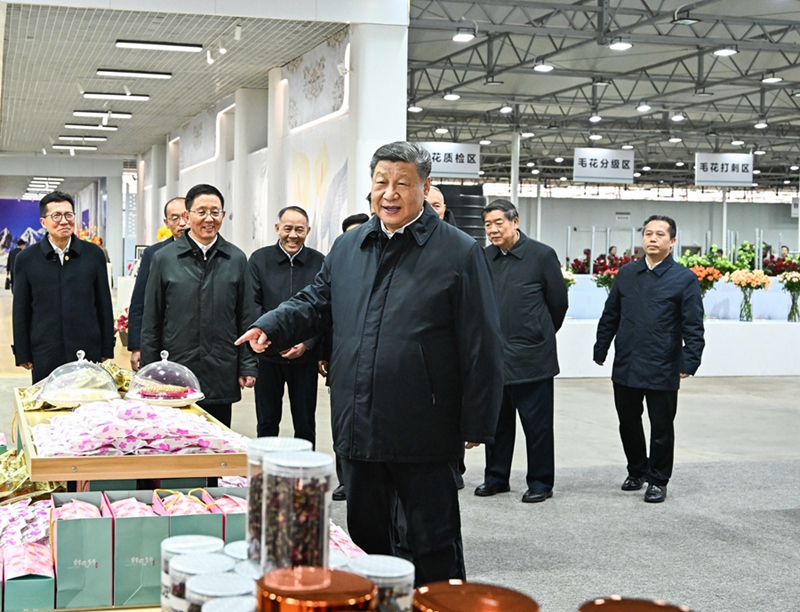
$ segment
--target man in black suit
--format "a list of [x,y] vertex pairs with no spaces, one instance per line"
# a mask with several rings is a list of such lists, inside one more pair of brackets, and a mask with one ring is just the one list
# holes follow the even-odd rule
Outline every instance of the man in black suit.
[[17,246],[9,252],[7,259],[7,276],[9,280],[10,287],[13,292],[14,274],[14,267],[16,258],[19,254],[25,248],[27,243],[23,239],[19,239],[16,244]]
[[475,491],[476,496],[488,496],[511,490],[509,484],[516,429],[516,415],[518,411],[525,435],[527,454],[527,489],[521,500],[527,503],[542,502],[551,497],[554,483],[554,378],[559,372],[556,344],[556,332],[560,329],[568,308],[568,297],[558,257],[551,247],[527,237],[518,228],[519,215],[513,204],[506,200],[494,200],[482,213],[486,234],[491,243],[485,250],[493,273],[504,343],[504,379],[503,396],[494,444],[486,445],[485,481]]
[[102,249],[92,243],[78,239],[73,233],[75,216],[73,198],[68,194],[56,191],[43,197],[39,203],[41,225],[47,230],[47,236],[38,243],[21,252],[15,261],[15,289],[13,301],[13,328],[16,365],[32,371],[33,383],[43,379],[59,366],[75,360],[77,351],[83,350],[88,360],[98,362],[113,358],[114,342],[113,312],[105,258]]
[[128,349],[131,353],[130,360],[132,370],[136,371],[140,368],[141,350],[141,334],[145,292],[153,255],[162,248],[174,242],[186,229],[188,225],[188,214],[183,197],[176,197],[167,202],[164,209],[164,225],[172,232],[172,237],[152,245],[148,247],[143,251],[128,313]]

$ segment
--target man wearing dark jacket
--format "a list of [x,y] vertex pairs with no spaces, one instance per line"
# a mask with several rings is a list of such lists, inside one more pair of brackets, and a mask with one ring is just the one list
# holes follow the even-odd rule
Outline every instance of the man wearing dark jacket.
[[128,349],[131,353],[130,360],[132,370],[136,371],[140,368],[141,352],[141,329],[144,307],[145,291],[149,274],[152,258],[155,253],[173,242],[185,231],[188,221],[188,214],[183,197],[177,197],[168,201],[164,209],[164,224],[170,230],[172,237],[147,247],[142,253],[139,267],[128,313]]
[[372,204],[376,217],[337,238],[314,284],[260,319],[237,342],[248,342],[259,353],[271,344],[280,351],[333,325],[330,374],[333,439],[344,468],[349,532],[356,543],[369,553],[395,554],[392,511],[398,496],[408,517],[408,539],[419,584],[465,576],[457,491],[454,470],[465,440],[468,447],[492,442],[502,393],[502,349],[498,315],[489,268],[482,248],[466,234],[441,221],[424,199],[430,184],[431,155],[417,144],[397,142],[379,147],[372,159]]
[[7,258],[7,275],[11,290],[13,290],[14,274],[14,267],[16,258],[25,248],[27,244],[22,238],[16,241],[16,247],[9,252]]
[[46,378],[56,367],[75,360],[77,351],[83,350],[87,360],[98,362],[113,358],[115,342],[112,305],[105,258],[102,250],[92,243],[78,239],[74,234],[74,199],[68,194],[56,191],[43,197],[39,204],[41,223],[47,232],[46,238],[20,252],[15,264],[13,311],[14,351],[17,365],[32,371],[32,379],[34,383]]
[[141,340],[142,365],[159,360],[161,350],[169,351],[169,359],[188,367],[197,377],[205,398],[199,405],[227,426],[231,424],[232,404],[241,400],[241,388],[254,386],[257,373],[256,358],[243,347],[237,348],[232,344],[238,336],[246,330],[253,318],[252,293],[246,257],[242,251],[222,237],[219,232],[225,213],[223,196],[214,186],[201,184],[191,188],[184,199],[189,215],[189,229],[177,240],[154,254],[146,289]]
[[[670,217],[653,215],[643,225],[643,245],[646,257],[621,267],[608,297],[597,330],[593,359],[600,365],[604,364],[612,339],[616,336],[612,378],[620,434],[627,461],[628,475],[621,487],[624,491],[640,490],[646,480],[649,484],[644,497],[644,502],[659,503],[666,499],[668,482],[672,473],[674,454],[674,424],[680,380],[694,374],[699,367],[704,346],[703,307],[699,284],[691,271],[675,262],[670,253],[676,241],[676,223]],[[649,460],[642,423],[643,402],[646,398],[651,427]]]
[[[315,443],[315,418],[318,382],[318,362],[321,356],[321,343],[319,337],[308,338],[283,352],[268,350],[258,359],[258,374],[255,390],[257,421],[257,433],[259,437],[278,436],[281,418],[284,387],[288,388],[295,437]],[[249,264],[256,308],[255,316],[259,317],[275,308],[311,283],[322,266],[325,257],[318,251],[304,246],[310,228],[306,211],[300,207],[290,206],[281,210],[275,227],[278,238],[277,244],[256,250],[250,257]]]
[[496,200],[485,207],[482,215],[486,233],[491,243],[485,248],[494,278],[504,342],[504,382],[503,397],[494,444],[486,446],[485,481],[474,491],[477,496],[489,496],[510,490],[509,484],[516,429],[516,414],[518,410],[526,439],[527,461],[527,489],[521,500],[528,503],[542,502],[551,497],[554,481],[554,445],[553,422],[554,402],[553,379],[559,372],[556,344],[556,333],[562,325],[568,306],[567,292],[557,255],[553,249],[524,235],[518,228],[519,215],[513,204],[506,200]]

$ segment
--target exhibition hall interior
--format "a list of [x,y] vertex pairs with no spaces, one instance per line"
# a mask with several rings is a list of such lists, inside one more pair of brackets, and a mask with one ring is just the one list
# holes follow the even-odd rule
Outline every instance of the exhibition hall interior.
[[[43,0],[0,3],[0,610],[137,608],[198,610],[213,599],[254,594],[219,610],[294,610],[269,572],[330,564],[334,584],[340,567],[376,583],[377,610],[691,610],[697,612],[778,612],[800,609],[800,3],[797,0]],[[465,582],[435,597],[419,581],[414,503],[392,506],[393,539],[411,567],[406,593],[388,596],[379,571],[359,571],[360,529],[353,530],[358,478],[345,486],[333,431],[343,431],[341,380],[312,373],[312,452],[293,422],[299,395],[277,377],[279,438],[304,442],[318,460],[284,464],[268,457],[295,447],[255,444],[263,438],[265,361],[231,341],[307,283],[266,307],[257,291],[250,323],[219,305],[245,285],[251,297],[253,260],[272,249],[298,267],[282,232],[286,207],[301,212],[300,254],[346,252],[345,218],[362,213],[378,243],[406,224],[389,227],[376,192],[372,168],[412,166],[393,156],[372,159],[385,143],[409,141],[431,159],[430,177],[465,248],[486,247],[486,272],[513,261],[512,245],[545,243],[561,291],[566,288],[565,310],[550,327],[554,480],[532,501],[531,437],[522,409],[511,402],[510,480],[492,484],[484,445],[466,449],[456,478]],[[647,383],[620,383],[623,362],[666,363],[674,356],[674,470],[667,482],[632,466],[619,385],[648,389]],[[456,349],[433,344],[463,323],[455,298],[430,316],[429,340],[391,329],[398,339],[396,360],[376,352],[370,381],[389,381],[388,404],[435,387],[453,370],[454,385],[477,389],[494,384],[489,370],[469,370],[456,364]],[[222,557],[222,547],[168,547],[172,536],[248,542],[226,556],[258,568],[240,593],[182,595],[167,558],[182,553]],[[110,295],[113,348],[36,381],[37,357],[22,357],[21,329],[34,335],[36,313],[61,305],[38,344],[76,346],[93,334],[80,317]],[[300,563],[297,542],[288,562],[270,547],[271,522],[293,521],[268,513],[269,486],[294,486],[293,518],[319,514],[319,555]],[[201,271],[225,254],[213,309],[192,320],[186,292],[181,303],[170,301],[168,260],[184,243]],[[196,337],[202,354],[217,356],[197,370],[184,343],[173,344],[173,362],[132,372],[129,317],[137,301],[145,316],[141,353],[154,330]],[[341,277],[355,283],[363,273],[329,265],[327,310],[319,310],[333,334],[307,350],[342,370],[362,371],[362,353],[347,364]],[[85,265],[96,248],[62,252],[51,238],[60,221],[75,223],[72,240],[102,246],[106,260],[90,293],[77,277],[34,275],[27,249],[63,267]],[[254,370],[240,370],[230,421],[214,412],[205,378],[246,354]],[[519,213],[508,244],[487,235],[484,207],[508,200]],[[81,408],[95,401],[130,402],[137,416],[116,416],[117,438]],[[214,186],[196,197],[209,209],[186,217],[178,233],[164,206],[199,185]],[[682,297],[665,297],[634,283],[674,273],[687,283]],[[124,541],[120,534],[136,503],[163,523]],[[697,371],[684,372],[687,338],[699,328],[704,345]],[[435,273],[413,268],[419,298],[402,326],[419,314]],[[197,528],[171,513],[192,501],[214,520]],[[72,196],[72,217],[49,205],[44,214],[40,200],[53,190]],[[667,260],[656,259],[645,228],[664,223]],[[648,394],[642,444],[662,444]],[[110,395],[59,401],[69,391],[110,384]],[[606,355],[597,325],[613,326],[617,344]],[[401,358],[409,344],[424,373],[417,380]],[[480,354],[490,343],[481,332],[467,334]],[[436,271],[458,257],[456,248],[442,252]],[[209,229],[214,239],[198,248],[191,237]],[[510,345],[530,310],[516,312]],[[52,301],[36,282],[56,278]],[[119,422],[141,418],[136,435]],[[318,468],[328,493],[313,490]],[[370,328],[370,309],[353,334]]]

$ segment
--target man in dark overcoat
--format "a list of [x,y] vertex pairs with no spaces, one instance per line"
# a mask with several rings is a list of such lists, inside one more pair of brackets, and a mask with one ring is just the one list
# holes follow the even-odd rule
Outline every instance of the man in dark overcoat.
[[16,258],[25,248],[28,244],[22,239],[18,239],[15,248],[8,253],[6,266],[7,268],[7,276],[10,287],[13,291],[14,271],[14,267]]
[[[602,366],[612,341],[616,337],[612,378],[615,404],[619,419],[619,430],[627,462],[628,475],[621,487],[624,491],[640,490],[645,482],[649,484],[644,497],[644,502],[657,503],[665,501],[674,461],[674,425],[680,381],[696,372],[700,364],[704,345],[703,307],[699,284],[694,273],[675,262],[671,254],[677,231],[675,221],[669,217],[653,215],[642,226],[645,257],[621,267],[609,294],[597,330],[593,359]],[[651,428],[649,458],[642,423],[643,403],[646,399]]]
[[[284,388],[288,387],[290,405],[295,437],[315,443],[316,424],[315,420],[320,361],[322,344],[320,336],[305,339],[283,352],[268,350],[259,357],[258,374],[255,390],[258,437],[278,436],[282,416]],[[277,243],[254,251],[248,261],[250,269],[257,317],[275,308],[311,283],[320,269],[324,260],[322,253],[304,245],[311,229],[306,211],[300,207],[290,206],[280,210],[275,228],[278,238]]]
[[554,378],[559,372],[555,333],[560,329],[568,308],[568,297],[558,257],[552,248],[528,237],[520,231],[518,211],[510,201],[499,199],[486,206],[482,213],[486,234],[491,243],[485,249],[493,274],[500,314],[504,343],[504,384],[503,397],[494,444],[486,446],[485,481],[474,491],[477,496],[489,496],[510,490],[510,479],[518,411],[525,436],[527,456],[527,489],[521,500],[527,503],[542,502],[552,496],[555,470],[553,421],[554,417]]
[[254,386],[257,373],[256,358],[244,347],[236,348],[233,343],[249,326],[253,318],[253,302],[246,256],[241,250],[223,238],[218,232],[225,216],[223,195],[214,186],[202,184],[191,188],[184,199],[189,215],[189,228],[174,242],[158,251],[153,257],[146,289],[141,341],[142,365],[159,360],[161,350],[169,351],[169,359],[187,367],[197,376],[205,399],[198,404],[228,427],[231,423],[232,404],[241,400],[241,388]]
[[40,222],[47,232],[47,237],[22,251],[15,261],[13,309],[14,352],[17,365],[31,371],[34,383],[46,378],[55,368],[77,359],[76,352],[83,349],[87,360],[98,362],[113,358],[115,338],[113,312],[105,256],[99,247],[74,235],[74,199],[68,194],[56,190],[40,199]]
[[130,358],[131,367],[134,372],[139,370],[141,358],[141,333],[145,294],[152,258],[154,254],[179,238],[188,226],[188,214],[183,197],[176,197],[167,202],[164,209],[164,224],[170,230],[172,237],[149,246],[142,253],[128,314],[128,349],[131,353]]
[[502,348],[497,308],[490,272],[483,250],[470,236],[441,221],[424,199],[430,185],[431,156],[421,145],[397,141],[379,148],[371,160],[372,182],[371,201],[376,217],[337,238],[314,284],[260,319],[238,342],[247,341],[259,353],[272,343],[279,351],[332,325],[332,350],[330,372],[332,423],[336,454],[341,457],[344,470],[349,531],[355,542],[369,553],[394,554],[396,550],[392,517],[395,497],[400,499],[408,520],[408,543],[412,552],[417,584],[465,577],[455,470],[463,447],[492,442],[502,390]]

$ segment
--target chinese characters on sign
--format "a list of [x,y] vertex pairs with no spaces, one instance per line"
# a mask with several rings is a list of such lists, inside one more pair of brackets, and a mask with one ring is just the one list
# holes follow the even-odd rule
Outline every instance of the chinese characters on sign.
[[432,155],[432,167],[431,176],[436,177],[475,178],[479,177],[480,163],[480,145],[445,142],[423,142],[418,143]]
[[592,148],[576,148],[574,152],[573,181],[601,183],[632,183],[634,168],[634,150],[623,150]]
[[703,153],[696,153],[695,160],[695,185],[710,186],[737,186],[748,187],[752,185],[753,179],[753,158],[752,154],[728,153],[723,154]]

